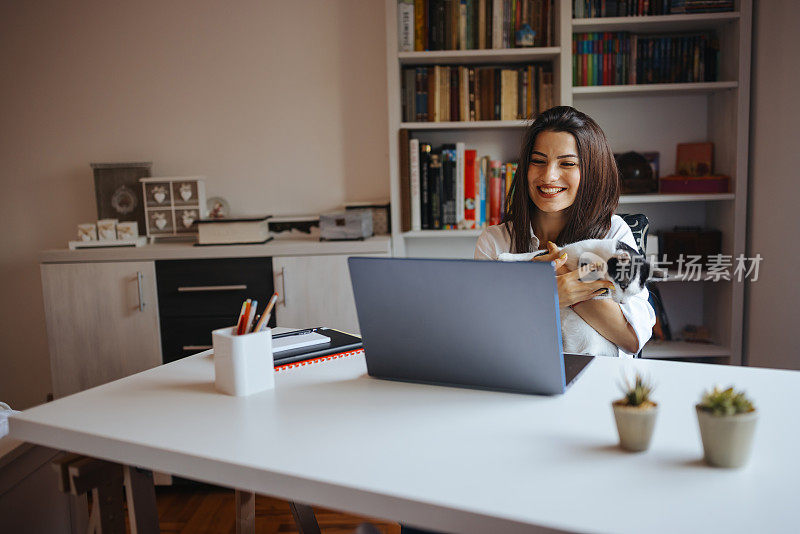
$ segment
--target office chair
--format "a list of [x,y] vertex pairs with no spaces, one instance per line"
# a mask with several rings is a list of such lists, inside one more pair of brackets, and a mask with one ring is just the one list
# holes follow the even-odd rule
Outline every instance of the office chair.
[[633,234],[634,239],[638,245],[639,251],[643,256],[645,253],[646,243],[649,227],[649,221],[646,215],[642,214],[620,214],[620,216],[629,226]]
[[[638,246],[640,254],[644,255],[649,227],[649,221],[646,215],[642,214],[620,214],[620,216],[629,226],[633,234],[634,239]],[[633,357],[638,358],[642,358],[642,351],[640,351]]]

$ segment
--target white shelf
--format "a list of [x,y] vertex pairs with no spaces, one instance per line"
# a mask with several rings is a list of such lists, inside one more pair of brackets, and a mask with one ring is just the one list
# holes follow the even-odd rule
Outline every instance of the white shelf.
[[651,16],[616,17],[598,18],[586,18],[572,19],[572,29],[574,33],[627,31],[634,32],[671,32],[716,29],[728,24],[738,22],[740,18],[739,12],[726,12],[724,13],[686,14]]
[[621,204],[641,204],[654,203],[677,202],[721,201],[735,200],[735,193],[714,193],[692,194],[666,194],[652,193],[650,194],[633,194],[621,195],[619,202]]
[[404,52],[398,53],[398,58],[401,65],[459,64],[499,64],[513,62],[527,62],[553,60],[560,54],[560,47],[539,47],[537,48],[495,49],[463,50],[426,51]]
[[414,130],[447,130],[470,129],[495,129],[526,128],[531,122],[526,120],[503,121],[498,120],[494,121],[462,121],[440,122],[401,122],[399,127]]
[[483,229],[473,229],[471,230],[430,230],[410,231],[400,234],[405,238],[454,238],[477,237],[482,233]]
[[727,357],[731,355],[730,349],[717,345],[701,343],[693,343],[682,341],[656,341],[654,340],[647,343],[643,350],[643,357],[655,359],[665,358],[702,357]]
[[596,97],[630,95],[645,95],[649,96],[662,95],[705,94],[735,89],[739,87],[737,81],[719,81],[717,82],[685,83],[644,84],[609,85],[599,86],[572,86],[572,92],[575,97],[589,96]]

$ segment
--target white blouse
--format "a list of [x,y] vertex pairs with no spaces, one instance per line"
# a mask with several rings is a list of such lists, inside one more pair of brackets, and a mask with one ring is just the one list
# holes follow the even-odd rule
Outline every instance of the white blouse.
[[[648,301],[649,291],[644,287],[641,292],[630,298],[624,303],[620,305],[621,311],[628,322],[633,328],[639,341],[638,350],[641,350],[645,343],[650,339],[655,321],[655,312]],[[482,232],[477,241],[474,255],[474,259],[497,260],[500,253],[510,252],[510,237],[503,224],[488,227]],[[621,217],[613,215],[611,219],[611,227],[604,239],[618,239],[638,250],[638,246],[629,227]],[[539,240],[531,231],[533,250],[539,250]],[[620,357],[631,357],[634,355],[618,348]]]

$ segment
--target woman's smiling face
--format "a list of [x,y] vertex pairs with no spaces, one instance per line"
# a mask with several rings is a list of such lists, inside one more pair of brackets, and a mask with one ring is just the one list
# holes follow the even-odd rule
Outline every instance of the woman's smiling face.
[[537,135],[531,156],[527,179],[529,196],[539,210],[550,213],[562,211],[574,203],[580,181],[580,174],[578,154],[575,138],[569,133],[563,132],[543,131]]

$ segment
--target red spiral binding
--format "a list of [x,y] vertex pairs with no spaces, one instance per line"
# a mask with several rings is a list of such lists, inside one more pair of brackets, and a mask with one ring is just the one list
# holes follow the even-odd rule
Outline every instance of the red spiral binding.
[[357,350],[328,355],[308,360],[290,363],[278,366],[275,367],[275,372],[277,372],[303,366],[310,365],[327,361],[361,354],[363,355],[364,349],[357,349]]

